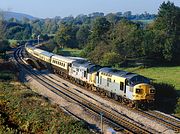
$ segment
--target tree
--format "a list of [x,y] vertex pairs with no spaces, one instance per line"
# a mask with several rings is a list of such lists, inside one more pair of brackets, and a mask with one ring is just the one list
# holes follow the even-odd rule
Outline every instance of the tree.
[[114,52],[119,54],[120,55],[126,60],[127,57],[137,57],[142,55],[141,45],[143,34],[142,36],[142,32],[136,24],[126,20],[123,20],[117,24],[111,32],[110,37],[112,41],[113,50]]
[[76,37],[77,27],[71,25],[61,24],[61,25],[57,33],[56,34],[55,39],[58,45],[62,48],[65,46],[67,47],[76,48],[77,46]]
[[96,38],[101,39],[105,38],[106,31],[107,32],[110,28],[110,22],[108,21],[107,20],[105,17],[100,17],[102,18],[97,18],[94,22],[92,30],[92,36]]
[[86,45],[87,45],[89,34],[90,36],[90,30],[89,26],[85,25],[82,25],[79,29],[76,34],[76,38],[79,44],[79,48],[80,46],[81,48]]
[[107,20],[112,24],[115,25],[121,18],[119,15],[111,13],[110,13],[106,15]]
[[161,34],[156,34],[156,38],[158,38],[158,42],[154,42],[157,44],[160,46],[161,46],[161,54],[159,55],[162,55],[164,60],[168,61],[172,61],[177,62],[178,59],[180,64],[180,43],[179,45],[180,39],[180,8],[175,6],[173,2],[172,4],[169,0],[167,3],[165,2],[162,3],[159,9],[158,15],[156,21],[155,19],[154,28],[155,33],[159,33]]
[[131,11],[127,11],[125,12],[124,12],[123,16],[127,18],[127,19],[131,19],[132,15],[132,12]]
[[4,12],[0,11],[0,40],[4,40],[5,36],[4,34],[5,30],[4,25],[4,18],[3,13]]
[[1,40],[0,43],[0,47],[1,45],[0,49],[0,53],[4,53],[4,55],[9,48],[9,42],[5,40]]
[[120,56],[120,55],[114,52],[106,52],[108,53],[104,53],[102,59],[100,63],[102,64],[100,65],[107,66],[112,66],[119,65],[120,62],[123,61]]

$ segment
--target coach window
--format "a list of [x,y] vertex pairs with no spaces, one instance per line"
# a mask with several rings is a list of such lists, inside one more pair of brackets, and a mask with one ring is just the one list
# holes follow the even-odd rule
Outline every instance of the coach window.
[[120,90],[124,91],[123,90],[124,84],[123,82],[120,82]]

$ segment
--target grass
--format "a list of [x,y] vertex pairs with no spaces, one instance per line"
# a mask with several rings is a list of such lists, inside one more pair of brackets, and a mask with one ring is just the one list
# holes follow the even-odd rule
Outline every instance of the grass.
[[18,40],[9,40],[10,46],[13,48],[17,46],[18,42]]
[[4,81],[11,80],[15,78],[15,74],[10,71],[1,71],[0,74],[0,81]]
[[62,48],[64,49],[59,49],[57,53],[58,54],[62,55],[67,56],[80,57],[80,54],[82,50],[69,48]]
[[174,86],[176,90],[180,90],[180,66],[175,66],[177,67],[159,67],[143,68],[139,67],[131,68],[121,68],[121,69],[131,72],[137,73],[152,79],[154,81],[152,82],[159,83],[165,83],[170,84]]

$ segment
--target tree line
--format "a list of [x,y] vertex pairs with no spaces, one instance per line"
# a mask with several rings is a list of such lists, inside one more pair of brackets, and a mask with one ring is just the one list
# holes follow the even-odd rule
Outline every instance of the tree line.
[[81,55],[88,58],[95,63],[106,66],[113,66],[118,67],[122,65],[126,65],[128,61],[135,59],[140,59],[144,62],[150,61],[152,64],[163,63],[179,64],[180,62],[180,8],[176,6],[172,3],[168,1],[169,2],[164,2],[160,5],[157,17],[151,24],[145,25],[143,23],[131,21],[126,18],[119,18],[106,16],[106,17],[101,16],[96,18],[90,24],[84,23],[80,25],[75,25],[72,23],[61,23],[60,27],[55,37],[55,42],[61,47],[78,47],[83,49]]
[[[52,19],[42,19],[30,20],[26,18],[22,20],[18,20],[14,18],[9,20],[5,20],[1,19],[0,24],[0,34],[7,39],[24,40],[33,39],[37,39],[37,35],[41,35],[40,38],[44,40],[49,40],[49,43],[44,46],[46,50],[52,51],[58,53],[58,50],[64,47],[77,48],[82,49],[81,56],[89,59],[94,63],[106,66],[113,66],[117,67],[128,64],[131,61],[135,60],[139,60],[144,63],[149,61],[154,64],[159,63],[165,63],[180,64],[180,44],[179,46],[180,38],[180,8],[176,6],[172,3],[168,1],[161,4],[157,15],[146,13],[138,15],[134,15],[129,11],[122,13],[121,12],[115,13],[110,13],[104,16],[104,13],[97,12],[87,15],[79,15],[76,17],[70,16],[62,18],[60,17],[56,17]],[[146,23],[145,24],[146,20],[153,20],[149,23]]]

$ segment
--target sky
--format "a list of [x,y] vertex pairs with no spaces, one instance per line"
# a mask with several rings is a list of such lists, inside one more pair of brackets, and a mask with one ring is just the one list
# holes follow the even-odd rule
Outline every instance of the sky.
[[[0,9],[4,11],[11,11],[20,13],[24,13],[35,17],[44,18],[51,18],[57,16],[66,17],[71,15],[76,16],[80,14],[87,14],[95,12],[104,12],[105,14],[110,13],[123,12],[128,11],[132,11],[133,14],[138,14],[143,13],[146,11],[149,13],[154,13],[156,14],[160,5],[163,1],[168,1],[166,0],[0,0]],[[169,1],[174,2],[175,5],[180,7],[180,0],[171,0]]]

